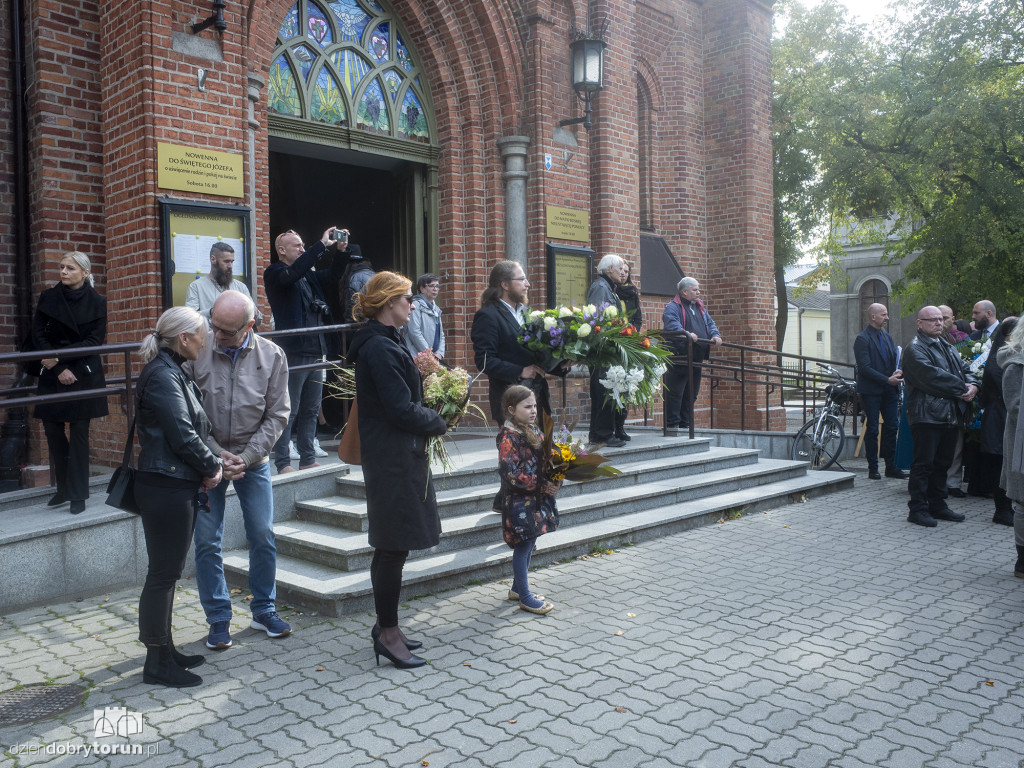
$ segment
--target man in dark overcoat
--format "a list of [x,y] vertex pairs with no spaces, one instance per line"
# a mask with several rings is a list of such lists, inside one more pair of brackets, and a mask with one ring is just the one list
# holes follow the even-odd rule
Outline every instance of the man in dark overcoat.
[[[902,383],[902,371],[898,368],[897,351],[894,341],[885,328],[888,321],[888,311],[884,304],[876,303],[868,307],[868,325],[857,337],[854,343],[857,388],[866,416],[864,447],[868,465],[869,479],[882,479],[878,469],[879,452],[885,462],[885,477],[906,479],[907,475],[896,467],[894,462],[898,428],[898,411],[899,387]],[[879,415],[882,419],[882,441],[879,447]]]

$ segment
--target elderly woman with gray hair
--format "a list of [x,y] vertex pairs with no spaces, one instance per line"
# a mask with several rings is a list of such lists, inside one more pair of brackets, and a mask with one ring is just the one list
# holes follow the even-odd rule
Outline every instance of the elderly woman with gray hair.
[[[611,447],[623,447],[627,441],[615,435],[617,406],[610,397],[608,391],[599,381],[607,375],[607,368],[592,368],[590,375],[591,412],[589,434],[590,444],[602,444]],[[603,257],[597,266],[598,277],[589,287],[586,298],[587,303],[598,307],[613,306],[617,308],[620,314],[624,314],[624,306],[616,291],[616,287],[624,284],[628,273],[625,260],[620,255],[610,254]]]
[[1015,576],[1024,578],[1024,421],[1019,417],[1024,385],[1024,320],[1018,320],[1006,343],[997,353],[997,361],[1003,372],[1002,381],[1003,400],[1006,411],[1005,426],[1003,436],[1003,462],[1000,484],[1012,504],[1014,534],[1017,556],[1014,572]]

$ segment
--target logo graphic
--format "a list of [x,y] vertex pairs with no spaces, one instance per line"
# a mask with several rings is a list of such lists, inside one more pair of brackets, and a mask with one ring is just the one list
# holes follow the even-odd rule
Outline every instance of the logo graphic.
[[142,713],[129,712],[126,707],[107,707],[102,709],[94,709],[93,716],[94,738],[99,738],[115,736],[126,737],[136,734],[141,734],[144,726]]
[[551,170],[552,166],[552,154],[544,154],[544,168],[547,170]]

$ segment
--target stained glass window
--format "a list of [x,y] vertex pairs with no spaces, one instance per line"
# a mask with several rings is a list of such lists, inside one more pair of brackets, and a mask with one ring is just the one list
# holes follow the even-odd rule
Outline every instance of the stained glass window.
[[343,96],[337,82],[332,74],[325,67],[320,70],[311,98],[311,113],[312,119],[332,123],[342,123],[346,121],[347,114]]
[[419,100],[411,88],[406,92],[398,122],[399,137],[419,141],[429,141],[429,133],[426,122],[426,117]]
[[390,132],[388,108],[379,81],[375,80],[368,85],[360,102],[357,118],[357,126],[377,132],[386,134]]
[[290,66],[285,56],[280,54],[271,66],[269,81],[269,92],[268,99],[271,110],[285,114],[301,115],[302,111],[295,79]]
[[393,101],[396,99],[398,91],[402,82],[402,76],[393,70],[389,70],[384,73],[384,82],[389,95]]
[[333,42],[333,37],[331,28],[324,12],[313,3],[307,3],[308,27],[307,37],[312,40],[322,47],[326,47]]
[[318,55],[310,48],[304,45],[300,45],[292,49],[293,55],[298,62],[302,71],[303,79],[308,78],[310,71]]
[[370,20],[370,16],[366,12],[355,0],[333,0],[328,4],[337,21],[339,28],[339,40],[360,43],[363,32]]
[[370,51],[379,63],[388,60],[389,48],[389,27],[388,23],[381,23],[372,33],[370,39]]
[[390,0],[297,0],[287,13],[280,27],[275,54],[269,77],[269,108],[272,112],[349,128],[356,128],[409,141],[430,142],[429,94],[424,91],[414,51],[409,49],[391,10],[383,5]]

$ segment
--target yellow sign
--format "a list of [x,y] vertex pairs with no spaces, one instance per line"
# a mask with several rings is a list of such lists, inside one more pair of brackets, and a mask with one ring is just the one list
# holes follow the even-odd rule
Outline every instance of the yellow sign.
[[205,193],[230,197],[243,197],[243,155],[172,144],[158,141],[158,186],[167,189]]
[[187,290],[190,283],[210,271],[210,248],[214,243],[222,242],[231,246],[235,252],[234,276],[244,282],[245,278],[244,214],[235,214],[201,211],[176,211],[169,214],[171,257],[174,266],[171,281],[172,304],[176,306],[184,305]]
[[589,242],[589,211],[573,209],[551,205],[546,205],[546,237],[581,242]]
[[560,252],[556,250],[553,256],[553,285],[549,289],[553,295],[551,300],[553,306],[573,306],[580,307],[584,306],[588,288],[591,282],[591,259],[585,255]]

